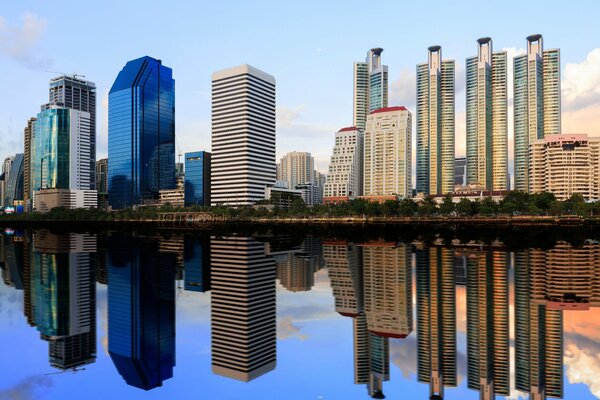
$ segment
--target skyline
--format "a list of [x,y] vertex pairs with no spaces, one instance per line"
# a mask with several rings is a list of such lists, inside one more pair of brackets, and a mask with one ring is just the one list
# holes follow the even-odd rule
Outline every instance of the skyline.
[[[130,5],[120,5],[120,14],[111,13],[115,6],[109,3],[101,10],[94,10],[92,19],[81,18],[89,6],[59,7],[72,2],[64,1],[53,7],[28,1],[8,5],[0,16],[0,57],[5,73],[0,76],[0,82],[10,95],[0,99],[0,153],[6,157],[20,151],[27,119],[37,114],[40,105],[46,101],[48,81],[56,75],[43,70],[81,73],[98,86],[98,160],[107,154],[107,102],[110,85],[126,61],[146,54],[162,60],[172,68],[176,84],[176,153],[210,149],[210,77],[213,71],[247,62],[277,78],[277,159],[292,150],[311,152],[315,158],[317,171],[326,172],[336,131],[352,123],[352,67],[371,47],[384,47],[382,63],[389,66],[390,106],[403,105],[415,114],[416,66],[425,58],[428,45],[439,44],[444,50],[444,58],[456,60],[456,156],[465,155],[465,58],[472,56],[478,37],[491,36],[496,51],[507,50],[509,61],[509,165],[513,161],[512,96],[512,57],[525,48],[525,37],[535,32],[544,35],[546,49],[561,48],[563,133],[599,134],[600,92],[595,86],[600,79],[600,48],[592,42],[600,31],[592,19],[593,11],[579,16],[580,7],[552,12],[547,11],[534,22],[528,16],[535,8],[512,1],[488,20],[475,19],[476,6],[465,2],[455,5],[438,5],[439,13],[431,22],[440,29],[423,29],[413,20],[426,9],[420,5],[403,6],[401,13],[408,23],[394,25],[397,5],[389,3],[376,34],[366,35],[355,27],[362,18],[372,18],[377,10],[366,10],[360,15],[352,15],[353,6],[342,9],[331,4],[321,6],[317,14],[313,8],[264,2],[254,7],[237,4],[221,6],[207,5],[196,14],[175,4],[170,8],[156,7],[151,10],[136,10],[142,22],[146,13],[160,11],[165,20],[173,21],[164,32],[150,30],[137,20],[125,19]],[[90,31],[84,40],[71,36],[68,47],[62,41],[70,31],[66,28]],[[94,57],[82,57],[78,49],[83,42]],[[600,8],[596,3],[582,1],[588,12]],[[105,25],[110,14],[112,30],[93,28]],[[254,17],[245,20],[235,17],[249,14]],[[311,20],[311,31],[305,29],[306,20]],[[120,46],[112,47],[118,37]],[[456,23],[468,19],[470,24]],[[123,35],[132,40],[120,40]],[[69,19],[68,26],[60,23]]]

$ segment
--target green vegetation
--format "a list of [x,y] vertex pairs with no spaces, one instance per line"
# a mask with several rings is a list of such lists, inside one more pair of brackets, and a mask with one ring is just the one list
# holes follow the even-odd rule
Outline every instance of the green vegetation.
[[474,201],[463,198],[456,204],[450,195],[446,195],[438,206],[433,197],[426,197],[417,203],[411,199],[403,199],[399,201],[386,200],[383,204],[358,199],[343,203],[309,207],[299,198],[294,198],[286,208],[264,201],[254,206],[233,208],[224,206],[176,208],[167,205],[160,208],[144,207],[136,210],[128,209],[111,212],[94,209],[82,209],[70,210],[63,208],[56,208],[45,214],[37,213],[5,215],[0,216],[0,220],[25,221],[138,221],[159,219],[159,213],[192,212],[209,212],[218,218],[245,220],[260,218],[292,217],[296,218],[311,217],[356,217],[360,218],[373,217],[430,217],[434,216],[445,217],[459,217],[530,216],[558,216],[563,215],[600,216],[600,201],[586,203],[581,195],[575,194],[566,201],[558,201],[552,193],[529,194],[512,190],[505,198],[498,202],[489,197]]

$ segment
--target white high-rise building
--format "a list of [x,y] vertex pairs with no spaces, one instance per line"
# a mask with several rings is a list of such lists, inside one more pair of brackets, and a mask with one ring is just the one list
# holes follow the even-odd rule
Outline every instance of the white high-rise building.
[[354,126],[364,130],[368,113],[377,109],[387,107],[388,105],[388,67],[381,64],[381,58],[382,48],[373,48],[367,54],[365,62],[358,62],[354,63],[354,109],[353,120]]
[[275,105],[275,77],[248,65],[242,65],[212,73],[212,147],[211,170],[211,199],[213,205],[223,204],[232,206],[251,205],[265,198],[265,188],[275,184],[276,176],[275,145],[276,141],[275,120],[276,116]]
[[536,139],[543,139],[545,135],[561,133],[561,101],[560,68],[560,49],[543,50],[543,38],[539,34],[527,37],[527,53],[514,58],[514,190],[530,191],[529,166],[529,154],[530,146]]
[[574,194],[580,194],[587,200],[600,200],[600,137],[590,137],[586,134],[556,134],[554,135],[547,135],[542,139],[535,140],[530,147],[529,160],[529,187],[531,193],[551,192],[560,200],[566,200]]
[[336,134],[334,147],[324,188],[324,201],[329,202],[346,201],[362,195],[362,180],[363,170],[362,166],[363,146],[364,136],[363,131],[355,127],[347,127],[339,130]]
[[296,188],[297,185],[311,183],[316,183],[314,164],[314,159],[310,152],[298,152],[294,151],[288,153],[281,158],[277,171],[277,180],[287,182],[289,188]]
[[363,196],[391,196],[410,197],[412,193],[412,146],[412,114],[404,107],[387,107],[372,112],[368,115],[364,141],[364,153]]

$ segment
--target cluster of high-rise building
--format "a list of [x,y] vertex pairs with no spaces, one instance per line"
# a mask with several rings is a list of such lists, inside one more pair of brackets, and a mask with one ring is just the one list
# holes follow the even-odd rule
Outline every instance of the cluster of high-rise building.
[[[560,53],[558,49],[544,50],[542,35],[532,35],[527,38],[527,52],[512,59],[515,81],[508,83],[508,56],[506,51],[494,51],[491,37],[477,39],[477,55],[466,59],[466,157],[455,159],[456,64],[454,60],[443,59],[441,46],[429,46],[427,63],[417,64],[416,123],[416,190],[412,185],[412,137],[411,114],[404,106],[388,107],[388,67],[381,63],[382,48],[375,48],[368,52],[366,61],[354,63],[354,125],[337,131],[324,194],[324,202],[332,203],[357,198],[380,201],[418,195],[440,195],[467,190],[490,194],[504,194],[512,188],[530,193],[551,191],[560,199],[565,199],[574,193],[582,194],[586,199],[599,199],[593,176],[598,173],[595,158],[600,156],[594,145],[595,138],[579,135],[573,140],[577,145],[560,145],[567,137],[547,136],[561,134],[560,77]],[[508,134],[508,84],[514,86],[514,187],[509,173]]]
[[[443,58],[441,46],[429,46],[426,62],[416,65],[416,172],[416,186],[413,190],[413,115],[406,107],[388,105],[388,66],[382,64],[382,48],[371,48],[364,62],[353,63],[353,126],[338,130],[327,176],[315,170],[314,159],[309,152],[289,152],[276,164],[275,77],[246,64],[215,72],[212,76],[212,152],[186,152],[184,163],[175,161],[175,82],[172,69],[148,55],[128,62],[117,76],[109,92],[108,119],[108,159],[96,161],[96,85],[77,75],[63,75],[50,80],[49,101],[41,106],[41,111],[26,123],[23,152],[5,159],[0,176],[0,205],[45,211],[55,207],[108,207],[116,209],[145,205],[207,206],[212,205],[247,206],[265,200],[301,197],[307,205],[345,201],[359,197],[374,201],[451,193],[466,189],[503,194],[511,188],[527,192],[551,191],[562,199],[579,192],[587,199],[600,199],[600,189],[596,188],[600,147],[584,134],[568,135],[561,133],[560,50],[544,50],[542,35],[527,36],[527,52],[509,61],[507,51],[494,51],[491,37],[477,39],[477,55],[466,59],[466,158],[456,160],[456,61]],[[508,145],[508,103],[514,102],[514,186],[510,183]],[[508,82],[508,63],[514,66],[514,82]],[[508,96],[510,83],[515,91],[512,100]]]

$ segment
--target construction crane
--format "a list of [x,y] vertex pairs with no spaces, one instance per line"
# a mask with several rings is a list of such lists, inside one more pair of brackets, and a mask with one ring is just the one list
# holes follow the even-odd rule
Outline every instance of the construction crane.
[[75,79],[80,78],[85,78],[85,75],[80,74],[76,73],[75,72],[71,74],[63,72],[58,71],[46,70],[44,71],[47,73],[51,73],[60,75],[67,76],[71,77]]

